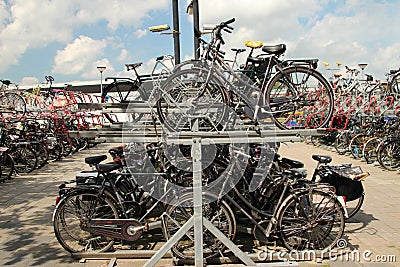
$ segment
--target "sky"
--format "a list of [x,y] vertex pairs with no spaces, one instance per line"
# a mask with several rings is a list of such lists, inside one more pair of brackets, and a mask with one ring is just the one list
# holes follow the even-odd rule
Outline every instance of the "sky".
[[[132,77],[124,69],[124,63],[144,62],[143,66],[137,71],[142,74],[150,73],[156,57],[167,54],[173,54],[173,38],[169,35],[162,35],[150,32],[147,27],[163,24],[172,25],[172,0],[0,0],[0,79],[8,79],[20,85],[36,85],[44,82],[44,76],[52,75],[58,83],[73,83],[83,81],[100,81],[100,74],[96,67],[100,65],[107,66],[102,77],[113,76]],[[398,69],[400,65],[400,18],[399,14],[400,0],[210,0],[199,0],[200,25],[218,23],[232,18],[236,19],[233,33],[224,35],[226,45],[221,49],[227,52],[227,58],[233,58],[230,48],[244,48],[244,40],[259,40],[268,45],[284,43],[288,46],[284,58],[319,58],[319,70],[327,77],[337,70],[326,70],[322,62],[329,62],[328,68],[336,68],[336,61],[355,69],[361,63],[368,63],[365,73],[374,75],[375,79],[385,79],[385,74],[391,69]],[[181,60],[193,58],[193,28],[192,17],[185,12],[190,0],[179,0],[179,9],[181,48]],[[246,56],[242,56],[238,61],[244,63]]]

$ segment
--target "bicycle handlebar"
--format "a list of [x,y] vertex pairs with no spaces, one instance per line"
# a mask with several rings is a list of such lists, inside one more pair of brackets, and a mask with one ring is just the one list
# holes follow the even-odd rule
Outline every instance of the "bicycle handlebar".
[[231,19],[221,23],[220,25],[222,28],[226,27],[231,30],[233,30],[233,27],[229,26],[228,25],[234,22],[235,22],[235,18],[233,18]]
[[223,39],[221,34],[221,30],[223,30],[229,33],[233,33],[231,32],[235,29],[232,27],[228,25],[232,23],[235,21],[235,18],[233,18],[224,22],[222,22],[217,26],[216,26],[214,30],[215,34],[215,38],[219,40],[220,40],[221,44],[223,44],[224,46],[225,43]]

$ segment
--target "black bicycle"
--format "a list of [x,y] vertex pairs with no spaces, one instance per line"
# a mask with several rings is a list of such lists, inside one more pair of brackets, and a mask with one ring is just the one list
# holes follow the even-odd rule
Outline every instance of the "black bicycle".
[[220,130],[226,128],[224,124],[227,119],[231,119],[230,109],[234,109],[238,115],[244,113],[248,118],[258,123],[262,123],[271,120],[280,128],[285,129],[304,127],[324,127],[329,121],[333,112],[333,91],[328,81],[308,63],[282,65],[279,58],[286,50],[285,45],[269,46],[264,46],[262,50],[269,55],[268,59],[256,59],[260,62],[263,61],[271,63],[265,69],[264,79],[260,87],[254,86],[254,82],[245,75],[234,70],[223,58],[223,53],[219,50],[224,43],[222,31],[232,32],[233,28],[228,25],[235,21],[231,19],[218,25],[214,28],[211,42],[204,45],[205,49],[199,61],[189,61],[175,67],[175,72],[167,79],[162,87],[167,94],[162,94],[157,102],[157,110],[160,120],[169,130],[176,131],[187,128],[193,117],[201,117],[201,128],[205,130]]

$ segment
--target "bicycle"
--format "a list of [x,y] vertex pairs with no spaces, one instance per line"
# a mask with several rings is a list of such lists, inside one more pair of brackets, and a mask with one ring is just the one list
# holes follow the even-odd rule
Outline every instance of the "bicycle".
[[398,70],[390,70],[389,74],[390,74],[391,77],[388,86],[390,93],[396,96],[397,100],[400,93],[400,85],[399,87],[400,81],[400,69]]
[[[345,224],[343,208],[329,186],[314,184],[305,181],[302,173],[296,170],[285,170],[282,174],[275,173],[268,176],[256,191],[249,192],[250,183],[248,179],[252,174],[244,175],[238,184],[234,186],[230,192],[222,197],[217,194],[207,193],[202,194],[207,204],[203,208],[205,216],[210,219],[212,223],[220,228],[229,239],[233,240],[239,228],[246,232],[252,232],[256,240],[265,243],[280,239],[285,247],[290,251],[312,249],[325,251],[331,249],[342,236]],[[165,238],[169,239],[193,214],[193,197],[190,193],[181,197],[169,206],[164,217]],[[193,259],[194,242],[193,231],[189,231],[186,235],[179,240],[172,248],[174,255],[184,259]],[[207,243],[203,248],[206,252],[205,257],[212,257],[218,255],[223,255],[225,247],[217,241],[212,234],[207,231],[202,234]],[[226,184],[231,183],[228,178]]]
[[364,201],[365,193],[361,181],[365,180],[365,178],[369,176],[369,172],[363,172],[361,167],[352,167],[351,164],[344,164],[337,166],[332,166],[328,165],[332,160],[331,156],[313,155],[312,158],[318,162],[311,179],[312,182],[327,183],[335,187],[335,193],[339,196],[343,196],[347,211],[348,216],[347,219],[353,217],[360,209]]
[[[224,42],[222,35],[223,30],[230,32],[233,28],[228,25],[235,21],[232,19],[222,23],[214,28],[212,39],[204,50],[200,61],[191,61],[182,63],[193,67],[187,68],[176,66],[177,71],[168,78],[162,88],[167,94],[161,94],[157,104],[157,111],[160,121],[170,130],[186,128],[193,116],[203,116],[202,123],[204,129],[210,130],[226,127],[220,124],[229,115],[227,110],[229,106],[238,111],[244,110],[245,115],[252,120],[259,122],[270,119],[280,128],[287,129],[302,127],[322,127],[329,121],[333,111],[333,92],[327,80],[319,73],[311,67],[303,63],[286,66],[282,66],[277,58],[285,52],[285,45],[269,46],[264,46],[264,51],[270,55],[270,65],[265,71],[265,76],[261,88],[256,88],[248,78],[232,69],[224,60],[219,49]],[[304,118],[301,123],[296,116]],[[198,106],[197,111],[192,106]],[[269,78],[274,73],[273,77]]]
[[[10,148],[1,146],[0,149],[0,182],[5,181],[11,179],[11,177],[14,172],[14,162],[10,154],[11,151]],[[2,142],[3,136],[3,128],[4,127],[0,126],[0,143]]]
[[[144,89],[143,84],[147,81],[151,81],[155,82],[155,80],[165,78],[169,73],[169,71],[164,71],[170,69],[173,64],[173,57],[169,55],[156,57],[156,63],[151,74],[139,75],[137,70],[143,63],[141,62],[125,64],[126,70],[134,72],[134,78],[124,77],[106,77],[105,81],[114,80],[104,88],[101,98],[101,103],[131,103],[136,104],[134,103],[142,104],[156,97],[156,92],[154,89],[150,91]],[[140,121],[146,113],[140,112],[134,112],[130,114],[131,121],[136,122]],[[112,123],[116,122],[115,118],[111,117],[109,113],[104,114],[108,121]],[[156,73],[159,67],[160,66],[164,69],[160,73]]]
[[14,164],[14,170],[18,173],[29,173],[36,169],[37,165],[37,161],[38,161],[36,152],[32,148],[30,144],[20,136],[15,134],[16,129],[18,132],[18,129],[13,128],[7,129],[3,128],[1,132],[0,140],[1,146],[9,148],[8,152],[12,159]]
[[[124,147],[119,147],[108,150],[114,159],[112,163],[100,164],[107,159],[107,155],[96,156],[85,158],[85,163],[95,167],[95,171],[85,171],[78,174],[75,181],[67,181],[60,185],[60,190],[56,200],[56,207],[53,214],[54,231],[57,239],[63,248],[72,253],[85,251],[102,252],[111,249],[114,243],[132,244],[141,237],[144,232],[156,229],[161,229],[162,225],[160,220],[153,220],[160,217],[166,206],[163,202],[168,198],[175,198],[170,189],[152,181],[153,176],[163,176],[165,173],[156,173],[145,176],[151,178],[146,186],[141,186],[135,181],[140,178],[140,174],[133,176],[125,165],[127,155],[123,155]],[[160,199],[153,199],[145,190],[161,190],[163,195]],[[150,146],[145,152],[150,159],[158,148]],[[77,184],[71,187],[66,186],[74,182]],[[156,159],[151,159],[156,163]]]
[[[361,167],[355,166],[354,167],[350,164],[345,164],[333,166],[328,164],[332,162],[332,158],[330,156],[320,155],[312,155],[312,157],[317,163],[310,180],[313,183],[324,184],[329,184],[335,188],[334,192],[339,197],[343,197],[343,201],[346,211],[346,220],[352,217],[360,210],[365,198],[365,193],[361,182],[365,180],[369,176],[369,172],[363,172]],[[293,168],[304,168],[304,163],[286,158],[281,158],[277,154],[275,162],[276,166],[275,169],[281,172]]]
[[19,120],[26,112],[26,103],[24,99],[20,94],[18,90],[18,85],[14,84],[17,87],[13,90],[9,89],[9,86],[13,83],[8,80],[0,80],[2,84],[0,88],[1,89],[0,96],[0,114],[2,117],[3,122],[7,120]]

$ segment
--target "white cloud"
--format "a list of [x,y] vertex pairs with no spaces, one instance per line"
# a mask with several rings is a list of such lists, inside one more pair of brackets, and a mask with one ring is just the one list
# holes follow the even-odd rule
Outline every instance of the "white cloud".
[[139,39],[145,36],[146,36],[148,31],[144,29],[139,29],[135,32],[135,36]]
[[53,68],[52,72],[66,75],[82,73],[86,71],[88,67],[92,65],[98,58],[98,57],[103,55],[105,48],[107,44],[105,40],[93,40],[92,38],[85,36],[80,36],[62,50],[57,51]]
[[19,86],[27,86],[27,85],[31,86],[35,86],[40,84],[39,79],[35,77],[23,77],[20,83],[19,82]]
[[118,56],[117,60],[121,62],[126,61],[126,60],[128,57],[129,53],[126,49],[122,49],[119,56]]
[[7,7],[5,2],[3,1],[1,1],[0,4],[0,31],[4,29],[6,26],[11,15],[8,8]]
[[54,1],[42,0],[29,1],[23,0],[14,0],[6,2],[0,1],[0,57],[3,61],[0,65],[0,73],[7,70],[10,66],[18,63],[20,57],[30,48],[45,47],[49,44],[55,42],[66,43],[72,41],[74,31],[84,25],[93,25],[103,20],[107,22],[107,26],[109,30],[114,31],[121,26],[130,26],[139,27],[143,19],[147,17],[150,10],[163,9],[168,8],[170,2],[166,0],[94,0],[90,1],[84,0],[52,0]]

